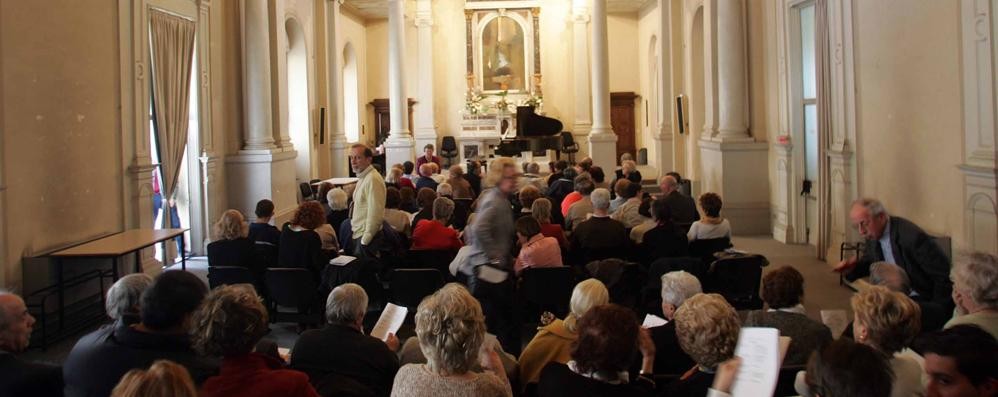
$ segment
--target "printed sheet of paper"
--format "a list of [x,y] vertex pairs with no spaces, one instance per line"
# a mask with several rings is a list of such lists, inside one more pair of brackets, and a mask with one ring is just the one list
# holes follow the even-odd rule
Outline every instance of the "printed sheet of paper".
[[340,255],[336,257],[329,260],[329,264],[337,266],[344,266],[348,264],[356,259],[356,257],[345,255]]
[[288,348],[278,347],[278,353],[281,358],[281,359],[285,361],[285,363],[290,363],[290,349]]
[[386,340],[389,333],[396,333],[404,322],[408,309],[405,307],[395,305],[391,303],[388,303],[371,332],[371,336],[375,337],[382,340]]
[[642,328],[652,328],[662,326],[667,324],[668,320],[662,318],[651,314],[647,314],[642,324]]
[[822,323],[829,327],[832,335],[833,339],[838,339],[843,334],[849,323],[849,319],[845,310],[823,310],[820,312]]
[[741,330],[735,353],[742,360],[732,388],[732,397],[741,397],[769,396],[773,394],[775,390],[779,373],[780,350],[779,331],[774,328],[762,328],[746,327]]

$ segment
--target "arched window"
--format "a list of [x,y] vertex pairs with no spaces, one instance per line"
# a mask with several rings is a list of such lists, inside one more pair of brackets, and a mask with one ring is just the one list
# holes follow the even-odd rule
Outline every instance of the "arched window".
[[342,73],[343,89],[344,122],[345,134],[348,142],[358,142],[360,139],[360,118],[358,70],[356,53],[352,43],[347,43],[344,48],[343,53],[344,64]]
[[297,153],[296,164],[296,179],[300,181],[307,181],[311,179],[311,152],[309,112],[307,63],[307,57],[304,32],[300,24],[294,19],[288,19],[285,24],[288,40],[287,64],[288,108],[288,126],[290,139]]

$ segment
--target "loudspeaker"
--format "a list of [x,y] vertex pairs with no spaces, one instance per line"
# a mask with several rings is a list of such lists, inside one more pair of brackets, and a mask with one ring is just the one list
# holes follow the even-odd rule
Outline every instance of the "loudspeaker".
[[686,131],[687,124],[684,110],[685,108],[684,104],[685,100],[685,96],[681,94],[676,97],[676,112],[678,125],[680,134],[684,134]]
[[320,108],[320,114],[319,121],[320,127],[319,140],[319,144],[324,144],[325,132],[325,108],[323,107],[324,108]]

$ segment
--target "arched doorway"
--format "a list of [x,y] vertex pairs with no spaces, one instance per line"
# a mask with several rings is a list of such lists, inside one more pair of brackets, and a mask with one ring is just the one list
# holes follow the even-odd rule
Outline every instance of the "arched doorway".
[[344,125],[346,137],[348,142],[358,142],[360,139],[360,123],[359,84],[357,60],[356,52],[352,43],[348,43],[344,46],[343,53],[343,66],[342,75],[343,87]]
[[296,179],[300,182],[310,180],[314,174],[312,164],[313,157],[311,139],[311,132],[309,116],[309,105],[307,59],[307,55],[304,32],[300,24],[294,18],[288,18],[285,24],[286,31],[288,38],[287,64],[288,108],[288,126],[290,139],[297,153],[296,164]]

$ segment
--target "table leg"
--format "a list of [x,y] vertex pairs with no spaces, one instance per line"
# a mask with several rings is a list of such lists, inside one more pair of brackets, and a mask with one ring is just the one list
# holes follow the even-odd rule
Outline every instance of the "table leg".
[[141,249],[135,251],[135,264],[134,262],[135,269],[135,273],[142,273],[143,271],[142,267],[141,254],[142,248],[139,248]]
[[180,242],[180,246],[179,253],[181,257],[182,266],[182,270],[186,272],[186,265],[185,246],[185,242],[183,234],[181,234]]
[[118,257],[113,257],[111,258],[112,264],[112,274],[113,280],[117,281],[118,277],[119,277],[118,266]]
[[[59,331],[60,335],[64,327],[64,317],[65,291],[63,269],[63,263],[61,258],[56,258],[55,262],[56,268],[58,292],[58,309]],[[45,310],[44,304],[42,310]]]

